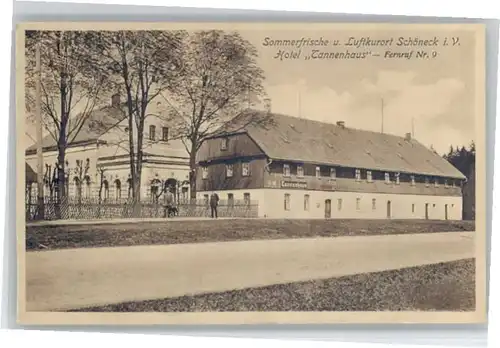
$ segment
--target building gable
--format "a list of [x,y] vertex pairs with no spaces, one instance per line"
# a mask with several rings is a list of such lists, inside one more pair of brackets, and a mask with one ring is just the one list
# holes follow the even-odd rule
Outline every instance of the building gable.
[[197,154],[197,162],[199,163],[216,160],[228,160],[247,157],[261,157],[265,155],[263,151],[255,141],[251,137],[248,133],[241,133],[231,134],[224,137],[218,137],[205,140]]

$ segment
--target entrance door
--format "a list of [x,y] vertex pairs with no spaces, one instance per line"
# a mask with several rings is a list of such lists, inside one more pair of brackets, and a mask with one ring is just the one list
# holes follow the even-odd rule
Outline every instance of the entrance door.
[[392,214],[391,213],[391,201],[387,201],[387,218],[390,219]]
[[449,205],[445,204],[445,220],[448,220],[448,206]]
[[325,200],[325,218],[331,218],[331,201],[332,200],[329,199]]
[[429,213],[428,211],[429,205],[427,202],[425,205],[425,219],[429,219]]

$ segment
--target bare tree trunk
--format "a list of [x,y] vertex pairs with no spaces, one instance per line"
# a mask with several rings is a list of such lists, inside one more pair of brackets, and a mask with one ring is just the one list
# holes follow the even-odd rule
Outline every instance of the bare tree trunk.
[[65,172],[65,146],[59,146],[58,150],[57,171],[57,186],[58,184],[57,191],[56,214],[57,219],[64,218],[61,213],[61,206],[65,203],[66,193],[65,191],[66,187],[65,179],[66,181]]
[[102,171],[99,171],[100,179],[100,183],[98,195],[98,218],[102,217],[101,216],[101,212],[102,196],[102,191],[104,180],[104,175]]
[[67,91],[66,90],[66,80],[64,74],[62,74],[60,82],[61,108],[61,121],[59,129],[58,148],[58,184],[57,201],[55,205],[55,211],[57,219],[61,218],[61,213],[60,206],[65,196],[64,176],[65,158],[65,153],[67,146],[66,131],[68,119],[67,115],[66,104]]
[[135,175],[135,179],[133,179],[133,211],[134,217],[141,217],[142,213],[141,200],[141,192],[142,170],[142,150],[140,145],[142,140],[141,136],[139,131],[138,133],[137,141],[138,143],[137,157],[135,160],[135,169],[134,171]]
[[139,121],[140,122],[136,122],[137,126],[137,157],[135,160],[135,173],[136,179],[134,182],[134,213],[136,217],[142,216],[141,205],[141,190],[142,174],[143,152],[144,127],[145,109],[142,107],[140,111],[141,113]]
[[196,207],[196,151],[196,147],[194,142],[191,147],[191,150],[189,154],[190,157],[189,166],[190,169],[189,174],[190,198],[188,206],[188,216],[194,216]]
[[135,173],[135,181],[133,178],[133,216],[136,217],[140,217],[141,215],[141,172],[137,171]]
[[190,199],[192,202],[196,200],[196,169],[196,144],[192,144],[190,154],[189,152],[190,159],[189,164],[190,170],[189,174],[190,194]]

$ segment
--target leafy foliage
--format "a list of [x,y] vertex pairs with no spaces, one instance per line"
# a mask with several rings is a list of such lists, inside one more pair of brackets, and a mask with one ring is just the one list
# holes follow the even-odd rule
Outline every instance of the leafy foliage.
[[[221,129],[243,115],[253,106],[260,101],[265,94],[262,84],[264,77],[263,71],[257,64],[258,51],[247,40],[243,39],[239,33],[216,30],[196,32],[186,36],[182,48],[182,58],[181,77],[169,90],[167,95],[162,94],[167,103],[165,118],[174,124],[174,133],[178,138],[182,139],[186,149],[190,156],[190,175],[191,197],[195,198],[196,155],[204,140],[214,135]],[[264,120],[255,117],[246,117],[246,122],[256,124]]]
[[[66,195],[65,188],[65,157],[67,145],[75,141],[91,116],[93,111],[102,99],[108,85],[108,76],[99,68],[100,62],[95,32],[89,31],[28,31],[25,35],[25,55],[26,59],[25,78],[26,108],[28,116],[28,121],[33,121],[35,116],[31,112],[36,106],[36,84],[39,76],[40,84],[40,101],[41,121],[45,129],[53,139],[57,146],[58,152],[56,165],[57,169],[57,197],[60,202]],[[39,49],[40,56],[40,66],[37,70],[36,53]]]
[[442,156],[459,170],[466,176],[469,176],[472,167],[475,162],[475,145],[472,141],[467,149],[464,145],[460,148],[451,146],[449,152]]
[[108,75],[103,73],[100,67],[101,63],[98,52],[98,47],[95,37],[95,32],[87,31],[27,31],[26,36],[26,72],[25,76],[26,98],[26,106],[30,120],[35,116],[31,113],[35,106],[36,60],[35,59],[36,45],[40,45],[41,102],[42,120],[44,128],[60,146],[73,142],[86,123],[93,111],[101,103],[103,94],[109,89]]
[[189,153],[193,148],[197,150],[203,140],[240,115],[258,102],[264,94],[262,83],[264,78],[262,69],[258,66],[256,61],[258,54],[255,48],[238,33],[230,33],[218,30],[196,32],[188,36],[183,44],[182,59],[183,64],[181,72],[182,77],[165,98],[168,102],[167,113],[168,118],[176,121],[177,134],[188,140],[192,146],[187,148]]
[[462,190],[463,200],[463,219],[475,219],[475,161],[476,157],[475,150],[475,145],[472,141],[467,149],[464,145],[460,148],[451,146],[449,152],[442,156],[466,176],[467,179]]
[[153,99],[170,87],[178,80],[181,62],[179,53],[182,37],[186,34],[181,31],[118,31],[114,32],[99,32],[97,36],[101,60],[104,66],[105,73],[109,73],[116,90],[124,93],[126,98],[124,107],[118,109],[123,112],[124,119],[128,120],[126,147],[129,154],[131,177],[133,185],[132,195],[135,201],[139,202],[143,156],[145,119],[149,116],[148,108]]
[[[26,105],[29,114],[34,107],[36,74],[35,67],[35,44],[41,44],[42,110],[44,127],[57,143],[60,154],[60,170],[64,171],[64,155],[67,144],[72,143],[84,127],[105,130],[116,126],[117,119],[127,120],[126,135],[121,141],[129,155],[134,200],[139,201],[143,159],[145,123],[147,117],[155,116],[162,118],[169,123],[172,139],[181,139],[190,156],[190,171],[191,197],[195,196],[196,155],[203,141],[245,114],[244,124],[256,124],[263,120],[249,116],[248,110],[258,103],[265,94],[262,84],[264,77],[263,71],[257,64],[258,51],[238,33],[215,30],[192,32],[181,31],[138,30],[134,31],[39,31],[26,33],[27,66],[26,71]],[[111,92],[126,96],[124,102],[113,109],[114,118],[92,117],[93,112]],[[151,104],[158,97],[163,98],[167,104],[159,114],[152,111]]]

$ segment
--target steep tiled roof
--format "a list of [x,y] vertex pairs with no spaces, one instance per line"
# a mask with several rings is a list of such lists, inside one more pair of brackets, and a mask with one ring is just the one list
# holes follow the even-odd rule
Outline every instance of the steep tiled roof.
[[[70,145],[74,145],[97,140],[102,135],[119,122],[125,118],[123,112],[118,108],[110,106],[106,106],[93,112],[91,115]],[[42,146],[44,150],[53,148],[58,146],[55,140],[51,135],[47,135],[42,140]],[[26,152],[31,152],[36,150],[36,143],[26,149]]]
[[[429,175],[463,179],[464,177],[453,165],[414,139],[407,140],[403,137],[387,134],[344,127],[333,124],[315,121],[278,114],[270,114],[270,122],[264,125],[246,125],[244,129],[270,158],[284,160],[343,166],[347,167]],[[234,126],[226,131],[238,130],[238,126]],[[258,113],[263,116],[264,112]]]

